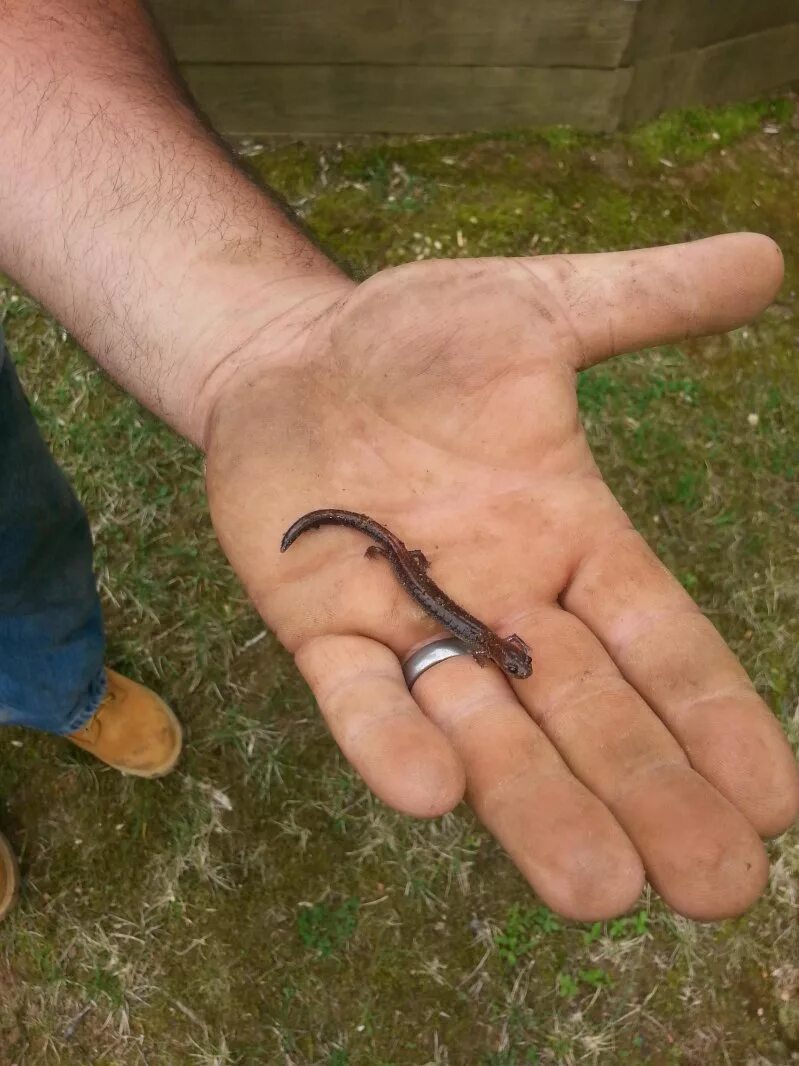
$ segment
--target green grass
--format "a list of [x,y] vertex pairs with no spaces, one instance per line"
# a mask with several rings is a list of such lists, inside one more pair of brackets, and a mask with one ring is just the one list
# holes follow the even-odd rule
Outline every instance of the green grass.
[[[0,822],[20,854],[25,881],[22,905],[0,929],[0,1064],[392,1066],[523,1066],[530,1063],[787,1063],[799,1061],[799,833],[771,843],[772,879],[764,899],[742,919],[703,926],[675,917],[647,892],[632,915],[586,926],[560,920],[539,904],[497,846],[464,808],[434,822],[412,822],[379,804],[340,758],[290,660],[264,631],[218,549],[205,510],[200,456],[119,393],[28,298],[0,284],[0,316],[36,415],[92,518],[111,664],[152,686],[173,704],[187,727],[187,751],[177,772],[161,782],[124,779],[53,738],[7,729],[0,752]],[[799,745],[799,585],[795,558],[799,529],[799,386],[797,290],[799,136],[789,122],[795,102],[789,98],[667,116],[633,133],[595,138],[564,129],[444,138],[379,138],[340,147],[280,144],[250,160],[338,256],[362,276],[388,264],[433,257],[595,250],[686,239],[737,228],[770,232],[786,251],[788,276],[780,298],[757,322],[732,334],[629,356],[580,377],[580,406],[599,464],[634,521],[727,637],[791,736]]]
[[297,920],[297,926],[300,939],[304,946],[324,958],[329,957],[335,949],[341,948],[350,940],[357,926],[360,901],[356,898],[352,898],[337,906],[321,903],[300,910]]

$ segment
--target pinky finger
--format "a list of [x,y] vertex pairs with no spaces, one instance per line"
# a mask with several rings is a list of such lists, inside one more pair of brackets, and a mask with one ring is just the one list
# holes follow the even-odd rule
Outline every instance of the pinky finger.
[[398,659],[392,651],[378,641],[358,635],[331,635],[312,639],[295,651],[296,664],[314,693],[325,721],[346,758],[376,795],[395,810],[419,817],[436,817],[453,809],[462,799],[465,787],[464,769],[456,752],[442,732],[422,713],[407,688]]

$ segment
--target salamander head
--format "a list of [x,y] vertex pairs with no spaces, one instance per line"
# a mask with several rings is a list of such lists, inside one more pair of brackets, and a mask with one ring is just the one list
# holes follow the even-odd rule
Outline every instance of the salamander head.
[[502,669],[512,677],[524,680],[532,675],[532,660],[528,646],[518,635],[514,634],[502,641]]

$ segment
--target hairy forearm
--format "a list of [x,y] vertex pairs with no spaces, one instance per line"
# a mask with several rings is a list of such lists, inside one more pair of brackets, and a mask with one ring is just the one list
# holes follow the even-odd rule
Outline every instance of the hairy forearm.
[[216,385],[255,344],[279,351],[283,340],[350,284],[341,271],[290,222],[277,203],[253,183],[197,116],[174,75],[143,7],[133,0],[0,0],[0,267],[40,300],[127,391],[200,446],[207,412]]

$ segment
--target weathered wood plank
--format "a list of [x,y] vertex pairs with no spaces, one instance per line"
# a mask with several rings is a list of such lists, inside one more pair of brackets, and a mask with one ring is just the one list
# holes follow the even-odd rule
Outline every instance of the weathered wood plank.
[[448,132],[571,123],[588,130],[613,130],[618,123],[630,72],[559,68],[370,66],[348,65],[225,65],[189,65],[183,69],[190,87],[217,127],[228,134],[285,132],[314,134],[377,132]]
[[589,130],[611,130],[617,126],[630,72],[560,68],[368,66],[364,65],[216,65],[187,65],[183,71],[195,95],[216,125],[226,133],[272,133],[447,132],[571,123]]
[[664,56],[704,47],[733,38],[753,35],[771,28],[799,21],[799,0],[642,0],[637,4],[629,4],[639,9],[626,61],[634,63],[645,58]]
[[457,0],[302,0],[153,0],[154,10],[181,63],[260,63],[442,65],[616,67],[628,43],[638,5],[624,0]]
[[799,79],[799,22],[742,38],[723,42],[709,47],[641,61],[635,66],[623,113],[623,123],[628,125],[647,120],[667,109],[697,104],[714,104],[744,99]]

